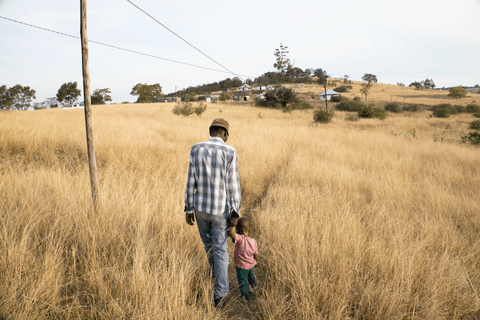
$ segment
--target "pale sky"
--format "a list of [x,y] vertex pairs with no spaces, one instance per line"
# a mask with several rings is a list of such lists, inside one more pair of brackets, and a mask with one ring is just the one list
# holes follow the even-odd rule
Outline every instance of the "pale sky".
[[[348,74],[351,80],[360,80],[365,73],[375,74],[379,82],[394,84],[433,79],[438,88],[460,85],[472,86],[480,83],[480,0],[405,0],[401,1],[379,0],[345,0],[341,1],[311,0],[248,0],[238,1],[212,0],[180,0],[176,1],[130,0],[136,5],[213,59],[244,79],[257,77],[266,72],[274,71],[274,51],[282,43],[290,48],[290,60],[299,68],[322,68],[335,78]],[[225,72],[202,69],[89,43],[91,89],[111,88],[114,103],[137,100],[129,93],[137,83],[160,84],[164,93],[213,82],[235,77],[161,26],[126,0],[88,0],[88,38],[93,41]],[[76,81],[83,94],[81,40],[34,28],[1,18],[2,17],[80,37],[80,0],[0,0],[0,85],[12,86],[19,84],[36,89],[36,103],[55,96],[62,83]]]

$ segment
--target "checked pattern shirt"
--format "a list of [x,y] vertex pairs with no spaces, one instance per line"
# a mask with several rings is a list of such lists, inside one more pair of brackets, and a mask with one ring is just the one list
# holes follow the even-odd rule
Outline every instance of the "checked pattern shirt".
[[196,144],[191,148],[186,189],[185,194],[185,204],[187,213],[192,213],[194,208],[198,211],[215,215],[223,214],[226,210],[230,215],[233,210],[239,213],[241,200],[240,185],[236,149],[226,144],[221,138],[216,137],[212,137],[207,141]]

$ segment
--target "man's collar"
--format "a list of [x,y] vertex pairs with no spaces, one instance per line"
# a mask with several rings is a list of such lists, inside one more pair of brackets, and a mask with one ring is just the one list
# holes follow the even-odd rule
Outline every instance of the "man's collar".
[[220,142],[225,144],[225,142],[219,137],[211,137],[210,136],[209,141],[213,141]]

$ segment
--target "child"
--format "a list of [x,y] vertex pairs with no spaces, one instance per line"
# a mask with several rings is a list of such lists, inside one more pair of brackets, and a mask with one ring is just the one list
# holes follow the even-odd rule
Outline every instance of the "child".
[[256,260],[258,252],[256,240],[249,237],[249,233],[250,229],[248,220],[244,218],[239,218],[236,228],[232,226],[228,231],[229,236],[235,244],[234,261],[241,295],[247,302],[249,299],[249,283],[254,291],[257,287],[254,271],[254,267],[257,263]]

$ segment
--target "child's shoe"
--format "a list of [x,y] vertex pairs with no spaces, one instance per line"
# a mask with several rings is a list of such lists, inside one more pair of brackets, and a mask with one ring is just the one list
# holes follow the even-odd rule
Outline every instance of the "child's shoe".
[[253,292],[257,291],[257,286],[254,286],[253,288],[253,286],[249,284],[249,292],[251,293],[255,293]]
[[225,304],[226,297],[214,297],[214,304],[215,308],[223,308]]

